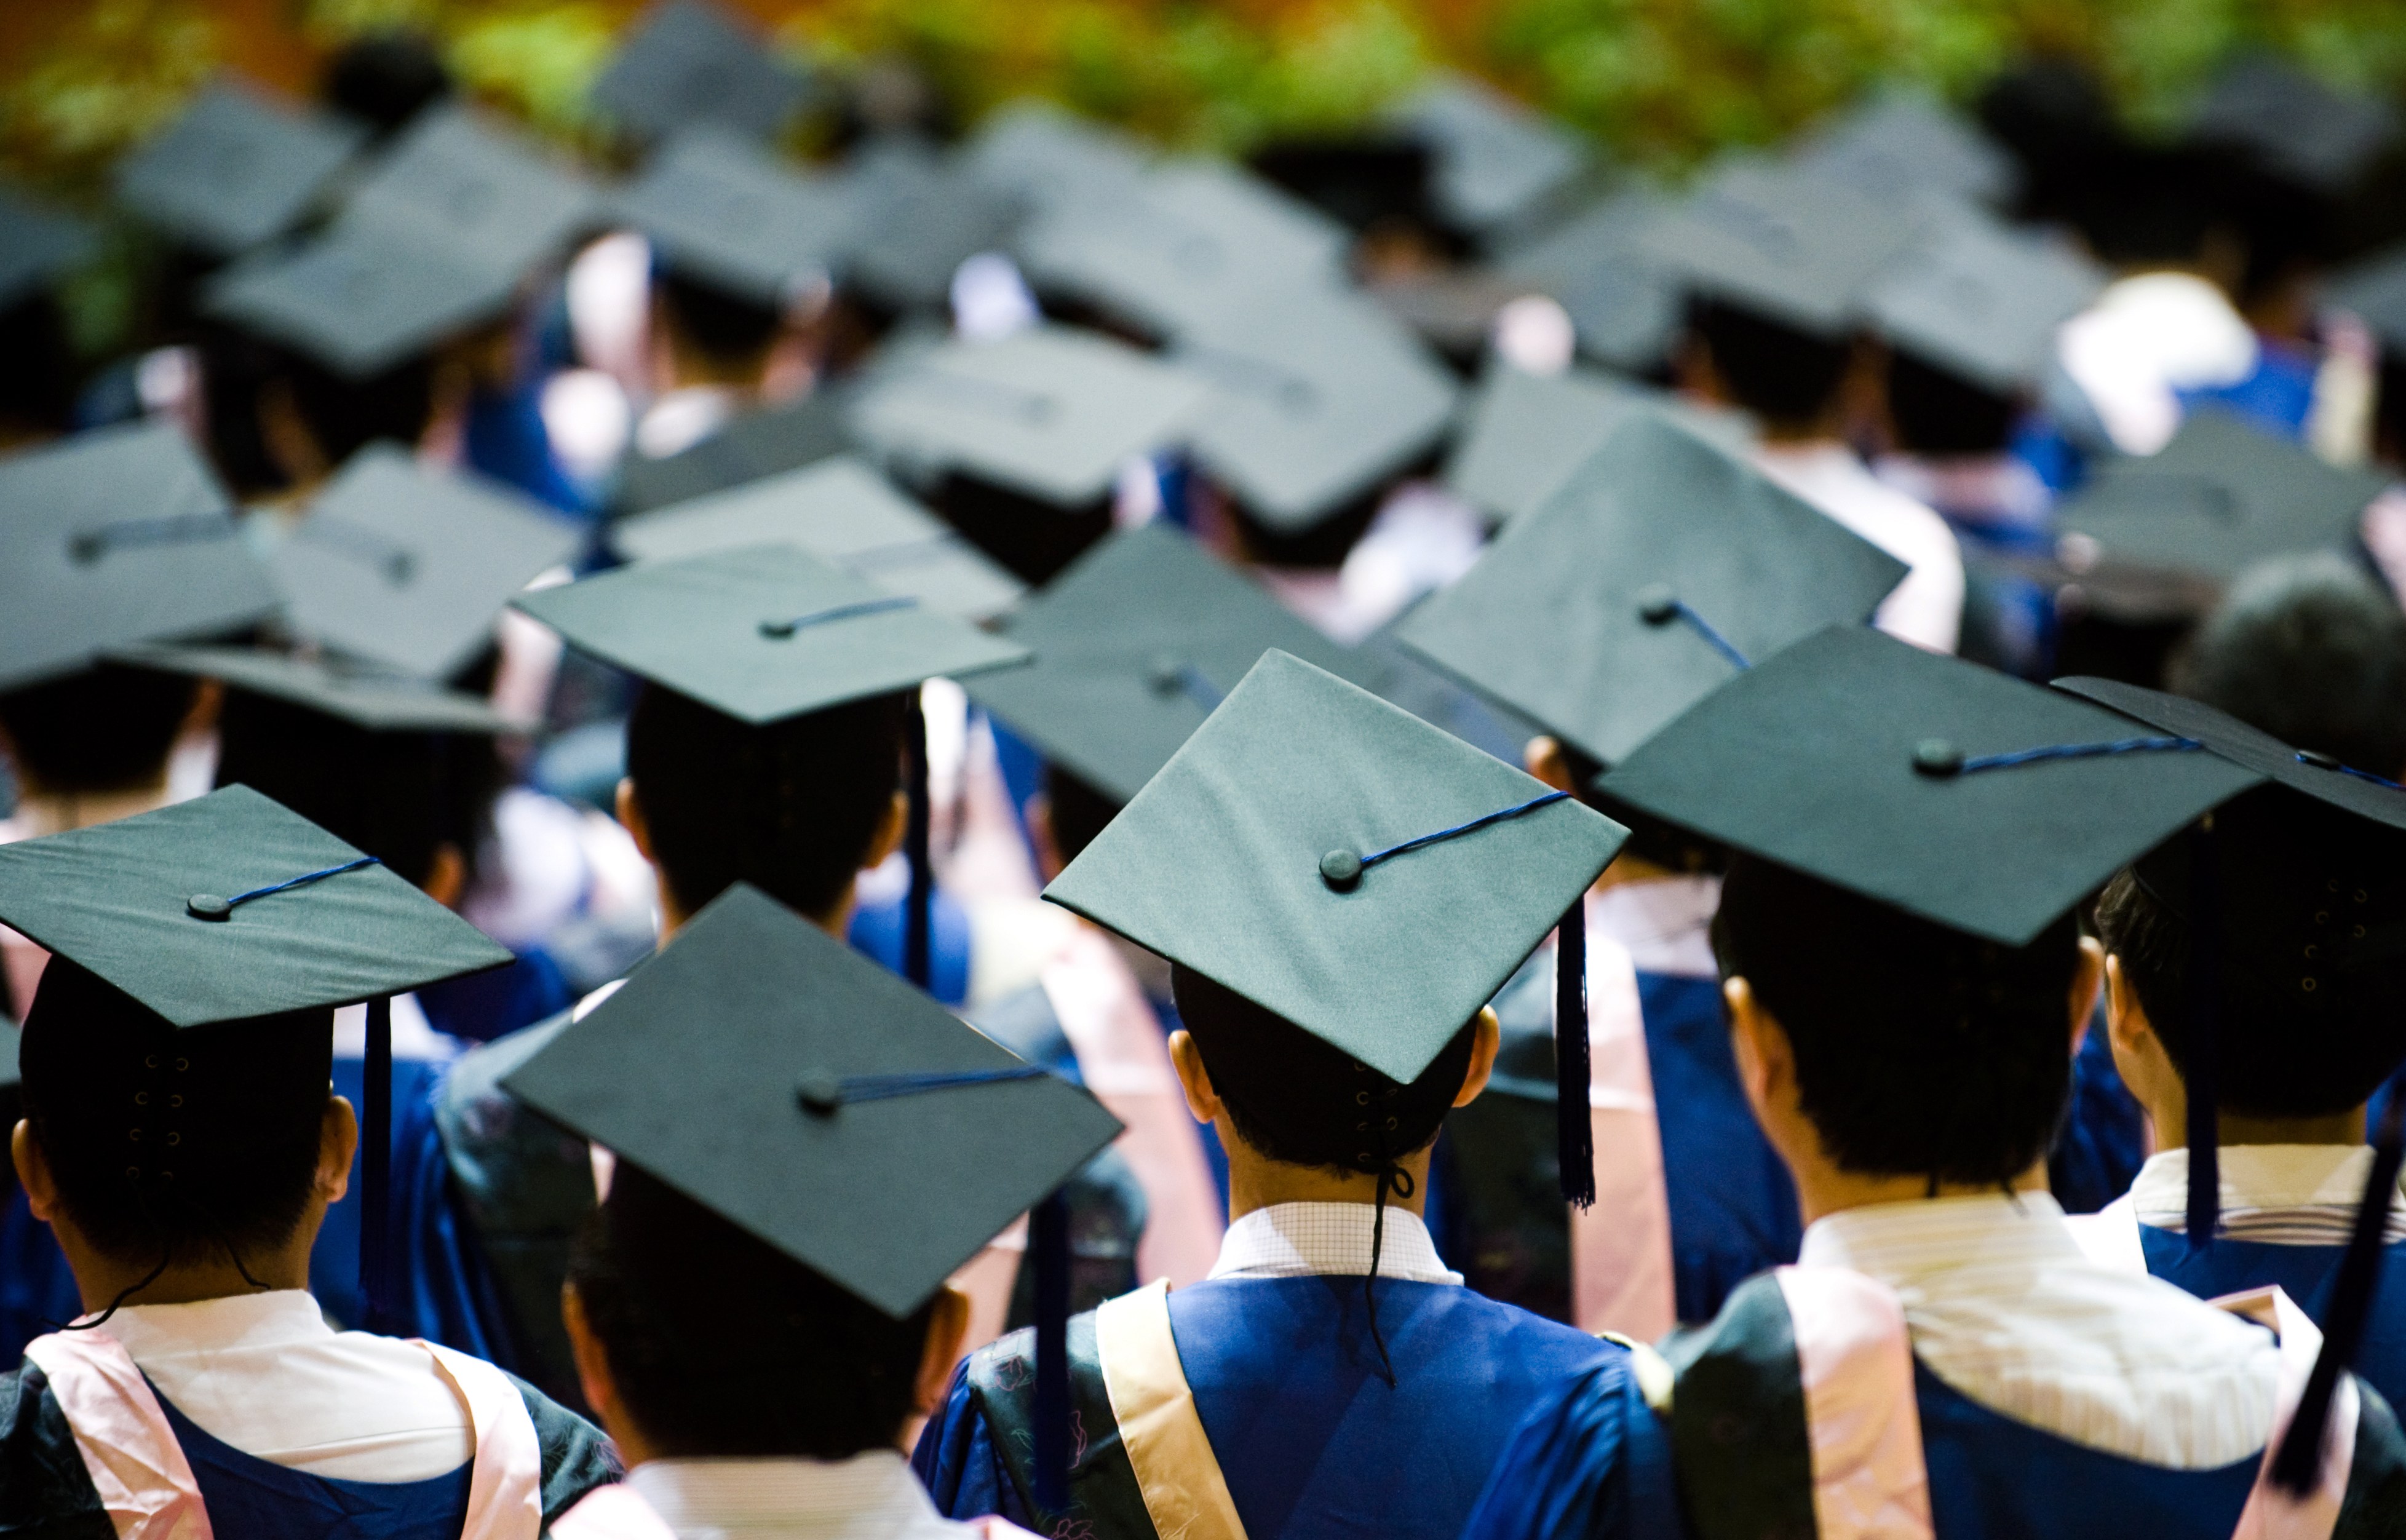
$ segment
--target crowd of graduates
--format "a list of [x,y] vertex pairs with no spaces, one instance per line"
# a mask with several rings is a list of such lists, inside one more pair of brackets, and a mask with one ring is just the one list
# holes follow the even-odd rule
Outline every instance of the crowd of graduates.
[[[1611,172],[1582,140],[1471,79],[1441,77],[1356,132],[1217,159],[1168,154],[1032,103],[962,126],[907,72],[815,81],[705,0],[662,0],[593,87],[608,144],[578,164],[459,94],[423,39],[377,34],[343,49],[310,104],[224,78],[114,169],[106,208],[0,194],[0,1533],[66,1537],[1044,1536],[1108,1540],[2406,1534],[2406,1215],[2398,1208],[2406,1038],[2406,121],[2266,56],[2232,60],[2175,134],[2139,135],[2070,64],[2019,65],[1961,110],[1899,91],[1674,187]],[[142,252],[141,346],[94,367],[71,346],[67,288],[105,244]]]

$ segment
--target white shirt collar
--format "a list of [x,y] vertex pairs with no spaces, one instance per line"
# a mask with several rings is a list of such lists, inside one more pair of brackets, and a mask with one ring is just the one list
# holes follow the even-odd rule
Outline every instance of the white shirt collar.
[[2016,1197],[1982,1195],[1867,1206],[1825,1217],[1805,1230],[1800,1262],[1851,1268],[1889,1285],[1903,1303],[1917,1358],[1947,1385],[1994,1412],[2090,1448],[2174,1469],[2215,1469],[2261,1451],[2272,1425],[2277,1349],[2270,1335],[2153,1278],[2101,1266],[2082,1252],[2051,1195],[2036,1192]]
[[[1234,1277],[1267,1278],[1323,1275],[1366,1276],[1369,1273],[1374,1210],[1369,1203],[1295,1202],[1255,1209],[1232,1222],[1225,1232],[1218,1259],[1208,1276],[1211,1279]],[[1446,1269],[1420,1216],[1392,1202],[1386,1207],[1378,1269],[1379,1277],[1422,1282],[1462,1284],[1462,1275]]]
[[629,1484],[677,1535],[724,1540],[745,1536],[842,1536],[848,1540],[927,1540],[975,1533],[974,1528],[943,1520],[899,1452],[874,1449],[840,1462],[785,1458],[671,1459],[649,1461],[629,1472]]
[[[2344,1245],[2351,1236],[2356,1210],[2370,1176],[2373,1151],[2367,1145],[2225,1145],[2217,1151],[2222,1234],[2235,1239],[2287,1245]],[[2185,1148],[2160,1151],[2148,1159],[2133,1180],[2130,1196],[2137,1222],[2153,1228],[2186,1234],[2188,1153]],[[2392,1242],[2406,1239],[2406,1211],[2393,1206],[2385,1238]]]
[[336,1334],[325,1321],[317,1300],[306,1290],[278,1290],[182,1304],[121,1307],[102,1328],[139,1362],[156,1358],[242,1349],[270,1349],[333,1340]]
[[1623,946],[1638,972],[1712,979],[1719,971],[1709,942],[1709,926],[1720,902],[1721,879],[1708,875],[1678,875],[1617,883],[1590,896],[1587,913],[1591,933],[1606,937]]

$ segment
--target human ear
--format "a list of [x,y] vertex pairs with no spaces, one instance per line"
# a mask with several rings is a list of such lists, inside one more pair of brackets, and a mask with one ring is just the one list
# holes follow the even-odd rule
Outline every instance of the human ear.
[[11,1137],[11,1158],[20,1182],[27,1195],[29,1210],[35,1219],[55,1225],[58,1209],[56,1185],[43,1151],[31,1127],[30,1121],[21,1119],[15,1123]]
[[330,1094],[321,1119],[318,1163],[314,1181],[315,1192],[330,1206],[340,1201],[347,1191],[348,1178],[360,1140],[360,1128],[355,1110],[347,1098]]
[[1199,1051],[1190,1033],[1182,1028],[1172,1033],[1168,1040],[1170,1056],[1191,1114],[1199,1123],[1214,1123],[1225,1111],[1224,1104],[1216,1094]]
[[1491,1007],[1482,1007],[1474,1023],[1472,1053],[1461,1089],[1451,1104],[1457,1108],[1468,1105],[1481,1094],[1489,1082],[1500,1047],[1500,1023]]
[[921,1363],[913,1382],[913,1417],[923,1418],[934,1415],[944,1404],[970,1322],[971,1304],[966,1293],[948,1282],[934,1298]]
[[1540,735],[1530,740],[1524,748],[1524,767],[1529,774],[1555,791],[1576,792],[1567,757],[1559,742],[1551,736]]
[[420,890],[435,902],[446,909],[456,909],[465,895],[468,876],[468,864],[459,845],[446,841],[435,847],[425,881],[420,885]]
[[1792,1048],[1785,1034],[1752,994],[1750,982],[1740,975],[1724,981],[1723,993],[1741,1083],[1759,1123],[1768,1123],[1793,1097]]
[[616,819],[627,830],[643,859],[658,868],[658,863],[648,828],[648,824],[632,777],[622,777],[616,789],[615,811]]
[[585,1400],[624,1452],[626,1419],[616,1392],[615,1382],[602,1343],[592,1328],[573,1280],[562,1284],[560,1300],[562,1322],[571,1345],[573,1363]]
[[1066,867],[1054,830],[1050,795],[1046,792],[1039,792],[1029,798],[1023,807],[1023,816],[1040,881],[1049,884]]
[[879,867],[900,847],[907,834],[910,800],[905,791],[898,789],[893,793],[886,810],[880,821],[858,864],[863,870]]
[[2096,939],[2085,936],[2080,939],[2077,963],[2070,993],[2071,1053],[2076,1056],[2094,1015],[2100,986],[2106,969],[2106,958],[2102,943]]

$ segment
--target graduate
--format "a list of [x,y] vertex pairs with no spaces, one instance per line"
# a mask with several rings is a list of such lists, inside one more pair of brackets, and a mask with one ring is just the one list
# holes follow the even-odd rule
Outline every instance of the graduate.
[[693,918],[652,965],[509,1076],[506,1085],[539,1112],[619,1153],[608,1197],[583,1226],[562,1302],[586,1392],[630,1468],[627,1487],[599,1491],[553,1526],[559,1540],[766,1533],[919,1537],[1019,1534],[1007,1525],[944,1522],[903,1459],[905,1430],[941,1402],[971,1310],[946,1278],[1014,1216],[1040,1203],[1119,1131],[1092,1097],[999,1049],[913,989],[756,889],[739,883]]
[[1662,1446],[1629,1350],[1472,1293],[1438,1259],[1421,1216],[1431,1147],[1449,1109],[1477,1097],[1493,1063],[1497,1028],[1482,1004],[1610,859],[1623,838],[1620,827],[1327,672],[1277,651],[1267,653],[1189,742],[1047,890],[1047,897],[1170,960],[1181,1022],[1170,1049],[1191,1109],[1214,1124],[1231,1163],[1232,1221],[1210,1277],[1184,1290],[1150,1287],[1069,1322],[1071,1399],[1084,1434],[1059,1501],[1044,1491],[1026,1437],[1037,1411],[1021,1335],[971,1355],[914,1458],[941,1509],[1097,1535],[1454,1535],[1509,1429],[1536,1404],[1583,1372],[1620,1388],[1609,1484],[1625,1533],[1660,1533],[1671,1521]]
[[343,1195],[359,1128],[352,1105],[328,1089],[333,1010],[506,961],[506,954],[377,864],[252,791],[232,787],[189,804],[0,850],[0,916],[54,951],[20,1044],[25,1115],[11,1136],[18,1179],[73,1264],[83,1313],[28,1345],[22,1365],[0,1380],[0,1525],[25,1533],[107,1533],[112,1524],[247,1536],[526,1535],[616,1473],[598,1431],[488,1363],[432,1344],[333,1330],[306,1289],[308,1252],[327,1207]]
[[[2406,1449],[2378,1393],[2342,1374],[2300,1397],[2324,1342],[2313,1321],[2283,1295],[2215,1307],[2158,1280],[2088,1261],[2045,1187],[2045,1164],[2104,959],[2069,911],[2118,864],[2290,770],[2231,759],[2192,737],[1848,628],[1833,628],[1766,660],[1683,715],[1605,778],[1611,796],[1734,847],[1713,934],[1741,1077],[1764,1133],[1793,1173],[1807,1222],[1799,1261],[1742,1285],[1710,1324],[1669,1340],[1671,1430],[1685,1521],[1693,1534],[2193,1535],[2270,1533],[2310,1514],[2328,1534],[2381,1533],[2396,1522]],[[1465,1533],[1479,1536],[1606,1533],[1612,1396],[1577,1391],[1522,1425]],[[2308,1433],[2300,1476],[2268,1479],[2293,1410]],[[2332,1318],[2333,1368],[2344,1368],[2354,1321]]]
[[0,377],[0,451],[20,449],[55,437],[73,428],[79,371],[62,292],[63,281],[92,260],[98,246],[98,233],[88,222],[0,183],[0,350],[10,359],[10,367]]

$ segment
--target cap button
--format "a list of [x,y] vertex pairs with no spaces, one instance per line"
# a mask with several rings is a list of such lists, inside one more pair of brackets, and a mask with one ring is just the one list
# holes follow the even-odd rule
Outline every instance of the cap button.
[[230,918],[233,906],[225,897],[210,894],[193,894],[188,897],[186,904],[188,914],[197,919],[222,923]]
[[1147,662],[1146,672],[1148,683],[1154,691],[1165,694],[1178,691],[1183,684],[1185,666],[1182,659],[1172,654],[1154,654]]
[[1319,871],[1325,884],[1336,891],[1350,891],[1357,884],[1363,869],[1362,861],[1357,854],[1349,850],[1338,849],[1328,852],[1320,859]]
[[2325,770],[2337,771],[2343,768],[2342,762],[2335,756],[2324,752],[2310,750],[2300,750],[2295,755],[2298,762]]
[[788,619],[772,619],[760,621],[757,628],[760,635],[767,639],[779,640],[789,639],[796,633],[797,628],[794,622]]
[[796,1094],[798,1104],[805,1110],[818,1116],[831,1116],[842,1108],[843,1100],[842,1085],[839,1078],[823,1069],[804,1073],[798,1081]]
[[1959,748],[1944,739],[1928,739],[1918,743],[1913,752],[1913,766],[1918,773],[1935,778],[1947,778],[1959,774],[1963,767],[1965,757]]
[[1635,597],[1638,615],[1649,626],[1664,626],[1677,616],[1679,602],[1676,592],[1667,585],[1656,584],[1641,589]]

